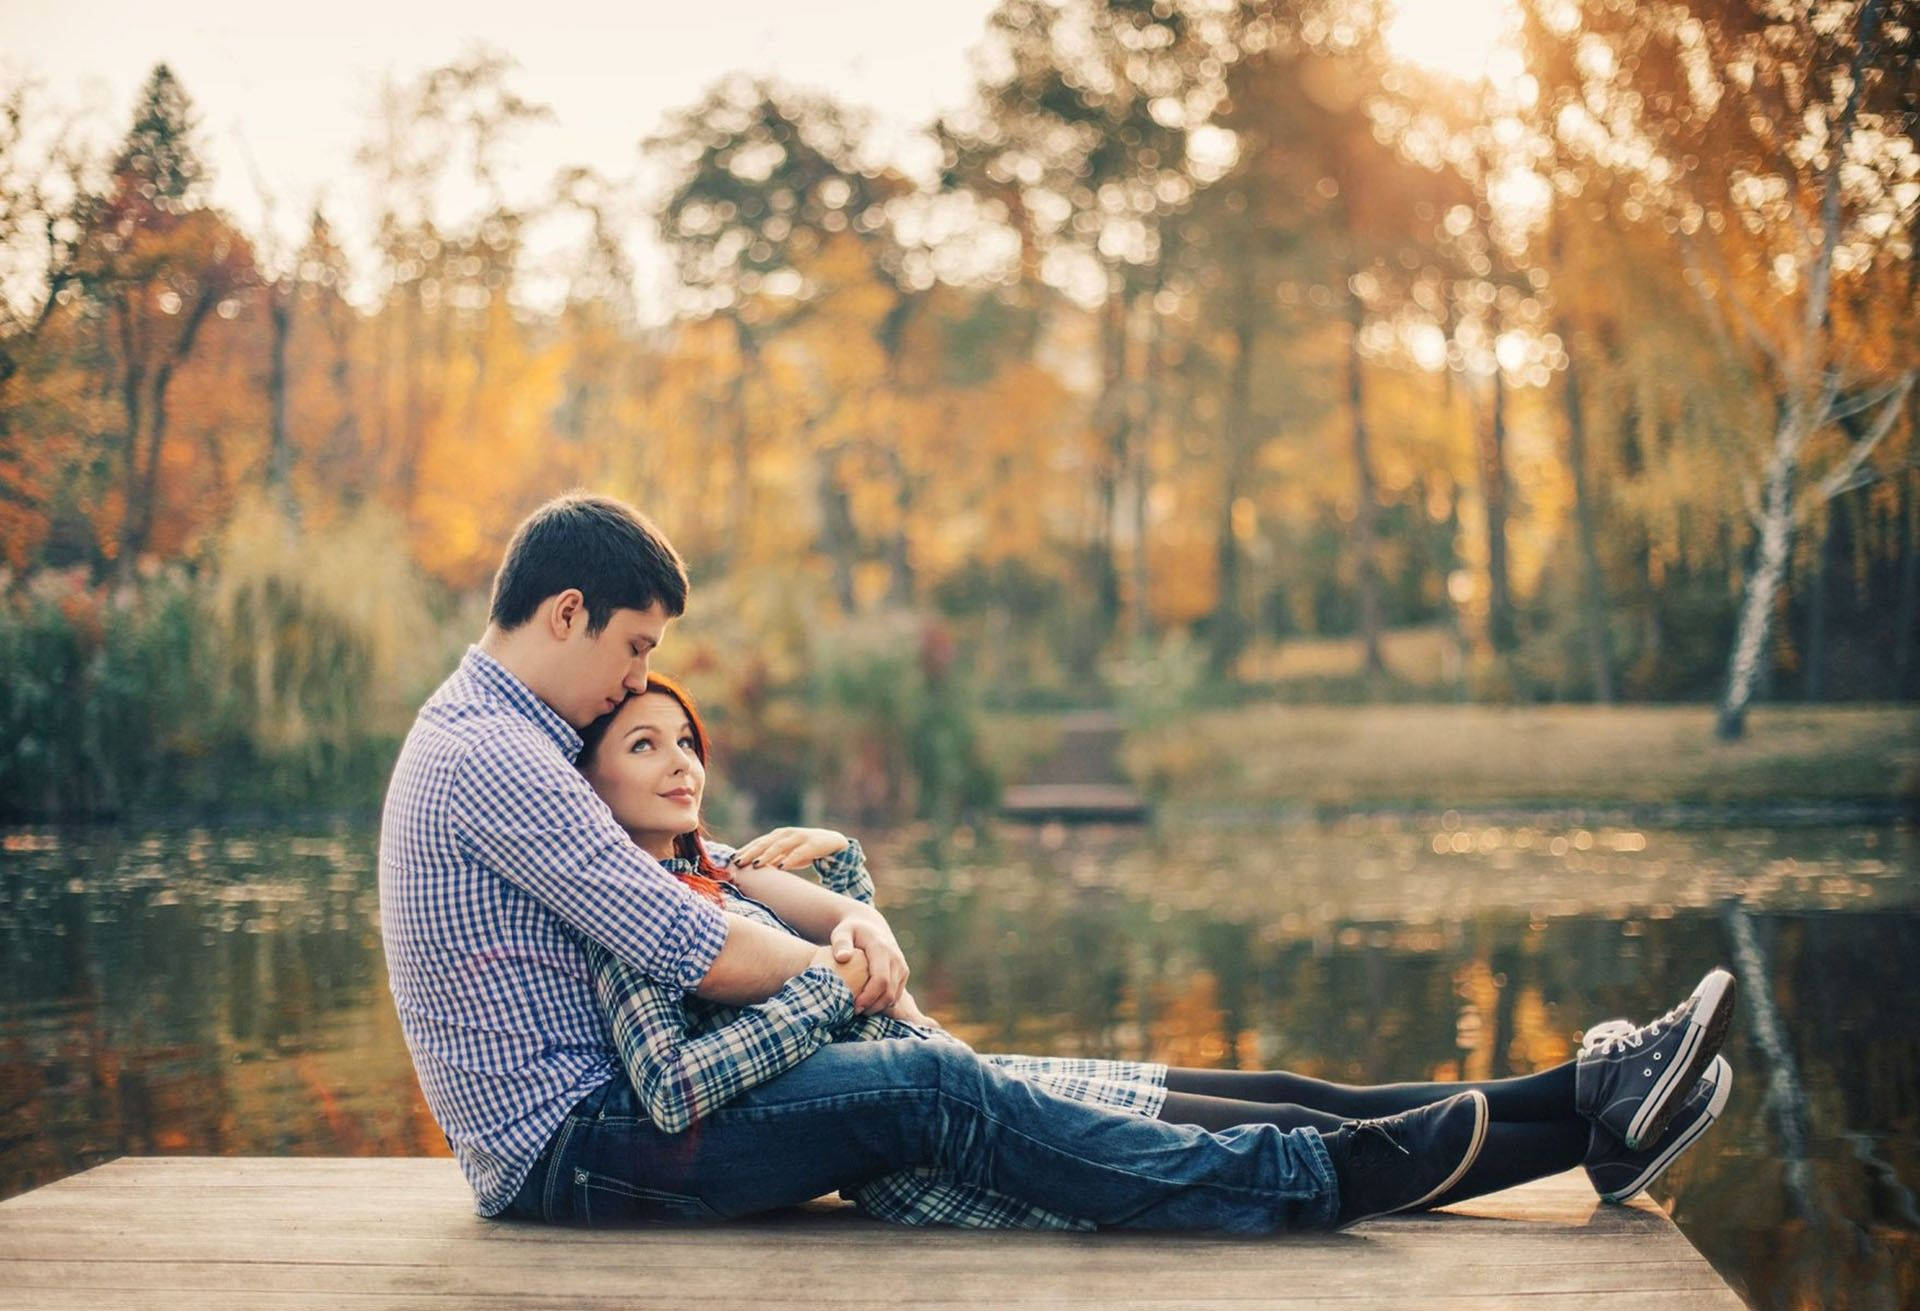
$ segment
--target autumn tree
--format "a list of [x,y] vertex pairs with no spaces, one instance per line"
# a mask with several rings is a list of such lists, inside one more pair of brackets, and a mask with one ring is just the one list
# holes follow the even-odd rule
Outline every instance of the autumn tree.
[[87,175],[89,160],[69,134],[55,130],[51,140],[43,140],[45,107],[27,86],[12,86],[0,98],[0,557],[17,570],[38,550],[50,532],[58,498],[80,455],[73,441],[83,403],[56,380],[63,351],[52,344],[62,326],[57,319],[76,291],[82,238],[91,229],[97,200]]
[[[1288,313],[1272,296],[1284,289],[1306,293],[1319,327],[1341,334],[1337,404],[1344,413],[1350,485],[1340,501],[1351,508],[1348,547],[1363,668],[1371,676],[1386,672],[1380,644],[1385,621],[1381,569],[1381,499],[1371,390],[1377,375],[1418,368],[1396,344],[1408,316],[1431,319],[1419,296],[1454,279],[1472,277],[1438,220],[1454,206],[1471,201],[1470,189],[1455,172],[1395,150],[1376,112],[1380,87],[1394,83],[1375,25],[1324,22],[1251,25],[1239,36],[1244,55],[1230,77],[1233,109],[1221,120],[1238,138],[1240,160],[1230,177],[1204,193],[1200,204],[1217,203],[1222,192],[1246,225],[1247,235],[1226,266],[1244,280],[1258,264],[1247,258],[1262,244],[1287,248],[1264,309],[1251,301],[1260,320],[1278,326]],[[1221,560],[1234,558],[1223,535]],[[1230,396],[1229,413],[1243,404]]]
[[123,575],[148,547],[154,530],[171,418],[169,403],[182,367],[191,359],[211,318],[251,284],[255,277],[249,243],[202,200],[204,169],[192,141],[194,129],[189,98],[166,65],[159,65],[142,88],[132,127],[112,162],[109,185],[76,256],[76,278],[95,313],[120,409],[121,428],[110,440],[105,483],[97,490],[109,517],[103,525],[105,555],[117,560]]
[[1632,179],[1624,194],[1629,217],[1665,228],[1689,258],[1689,282],[1721,335],[1738,350],[1759,402],[1751,419],[1755,466],[1743,477],[1754,545],[1720,700],[1716,731],[1724,738],[1739,737],[1761,676],[1796,529],[1816,507],[1861,476],[1902,413],[1915,378],[1911,342],[1901,348],[1845,313],[1854,288],[1888,262],[1913,258],[1908,239],[1919,198],[1912,121],[1916,10],[1900,0],[1778,5],[1718,0],[1630,9],[1595,3],[1539,15],[1539,30],[1559,38],[1562,57],[1541,66],[1567,144]]
[[[802,404],[820,550],[831,561],[836,593],[844,609],[854,608],[853,572],[864,546],[850,507],[844,460],[858,459],[896,490],[892,530],[884,538],[890,600],[906,604],[916,591],[905,538],[915,480],[900,450],[902,434],[853,417],[843,409],[901,385],[900,362],[909,321],[934,281],[929,268],[896,238],[900,206],[915,190],[906,178],[867,159],[862,118],[834,101],[736,77],[715,85],[699,103],[675,115],[648,147],[671,168],[672,187],[659,211],[659,231],[677,260],[686,311],[728,324],[734,343],[729,445],[731,459],[730,524],[737,548],[752,530],[755,446],[777,415],[766,407],[780,366],[768,357],[783,337],[795,348],[833,303],[852,313],[853,340],[818,340],[812,353],[787,351],[785,364],[834,383]],[[846,359],[829,358],[856,348],[856,340],[878,353],[879,372],[858,378],[845,372]],[[834,412],[851,427],[831,437],[823,426]],[[870,310],[854,306],[864,292],[880,299]]]
[[304,365],[292,383],[303,430],[295,436],[316,500],[352,507],[366,499],[377,478],[362,421],[362,403],[357,385],[357,345],[361,336],[362,315],[346,296],[351,272],[345,252],[323,208],[316,203],[309,216],[306,235],[295,257],[295,294],[298,302],[294,338],[295,359]]
[[1196,188],[1218,179],[1232,163],[1232,138],[1212,122],[1226,96],[1227,65],[1236,55],[1233,12],[1226,7],[1166,0],[1078,0],[1058,5],[1035,0],[1004,0],[990,20],[989,53],[973,110],[940,124],[948,181],[999,205],[1020,236],[1024,265],[1067,296],[1097,308],[1100,374],[1086,575],[1094,595],[1094,628],[1103,636],[1115,630],[1121,614],[1123,538],[1131,538],[1133,634],[1142,639],[1147,632],[1149,506],[1153,476],[1150,437],[1158,423],[1167,354],[1164,333],[1169,254],[1178,241],[1176,218],[1189,206]]
[[378,303],[370,333],[370,446],[382,456],[382,494],[406,517],[421,562],[448,584],[476,585],[487,578],[497,540],[545,493],[568,485],[581,451],[549,443],[563,360],[517,312],[526,232],[541,212],[541,202],[524,205],[507,196],[504,173],[517,135],[550,117],[550,110],[519,93],[512,59],[482,48],[406,81],[383,86],[371,134],[358,155],[379,196],[375,238]]

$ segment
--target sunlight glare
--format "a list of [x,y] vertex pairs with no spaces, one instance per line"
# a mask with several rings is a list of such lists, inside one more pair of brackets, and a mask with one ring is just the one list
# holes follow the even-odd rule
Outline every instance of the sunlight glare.
[[1489,76],[1496,51],[1513,35],[1516,17],[1511,0],[1397,0],[1385,31],[1386,46],[1396,58],[1431,71],[1471,82]]

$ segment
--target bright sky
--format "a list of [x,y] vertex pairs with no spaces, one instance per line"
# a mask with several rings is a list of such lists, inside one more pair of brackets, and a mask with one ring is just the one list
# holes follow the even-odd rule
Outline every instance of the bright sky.
[[[330,0],[314,7],[276,5],[256,0],[0,0],[0,80],[31,78],[105,146],[126,130],[139,86],[156,62],[169,62],[199,109],[203,150],[214,171],[213,200],[252,230],[262,213],[247,154],[278,201],[277,226],[296,237],[314,197],[325,194],[329,213],[352,237],[365,232],[372,203],[352,162],[382,77],[407,80],[485,43],[519,61],[519,93],[553,108],[556,121],[521,136],[514,199],[532,199],[564,165],[584,164],[616,179],[639,174],[638,141],[725,73],[742,70],[825,91],[875,112],[885,143],[902,145],[916,126],[965,101],[970,81],[968,54],[983,34],[993,0],[944,0],[922,5],[894,0],[642,0],[507,4],[499,0]],[[643,305],[659,309],[668,272],[642,223],[635,226]]]

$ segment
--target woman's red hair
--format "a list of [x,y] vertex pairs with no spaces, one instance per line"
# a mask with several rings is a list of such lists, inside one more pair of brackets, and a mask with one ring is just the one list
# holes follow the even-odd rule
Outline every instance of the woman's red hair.
[[[694,872],[676,875],[692,889],[718,904],[725,902],[720,885],[727,877],[709,856],[705,841],[704,817],[695,830],[677,835],[674,841],[674,855],[693,864]],[[709,763],[709,735],[691,694],[666,675],[649,673],[646,689],[648,693],[660,693],[671,697],[686,715],[694,743],[694,753],[704,766]],[[575,761],[583,771],[596,754],[613,720],[620,711],[617,707],[595,720],[580,732],[582,746]]]

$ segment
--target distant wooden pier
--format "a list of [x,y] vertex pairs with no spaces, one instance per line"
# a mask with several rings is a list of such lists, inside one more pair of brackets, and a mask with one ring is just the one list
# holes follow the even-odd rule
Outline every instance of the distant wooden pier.
[[1149,818],[1148,804],[1119,767],[1118,752],[1125,732],[1118,716],[1107,710],[1070,712],[1050,719],[1059,737],[1051,754],[1037,763],[1028,778],[1003,788],[1001,807],[1004,817],[1018,822],[1139,823]]
[[1433,1215],[1378,1220],[1339,1234],[1250,1238],[1117,1232],[1090,1235],[901,1229],[864,1220],[842,1204],[821,1202],[773,1217],[708,1228],[584,1229],[479,1219],[452,1160],[411,1158],[178,1158],[123,1158],[0,1204],[0,1307],[226,1308],[747,1307],[770,1311],[862,1306],[880,1308],[1087,1306],[1101,1308],[1503,1307],[1545,1311],[1651,1307],[1740,1309],[1742,1303],[1659,1209],[1644,1199],[1624,1208],[1601,1205],[1577,1170]]

